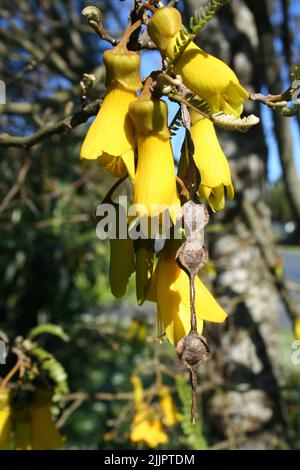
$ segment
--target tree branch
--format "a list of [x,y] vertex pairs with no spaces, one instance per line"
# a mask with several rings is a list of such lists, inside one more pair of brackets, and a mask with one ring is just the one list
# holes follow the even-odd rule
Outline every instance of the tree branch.
[[100,101],[96,99],[96,101],[88,105],[78,112],[58,122],[48,124],[30,136],[12,136],[8,134],[0,134],[0,147],[18,147],[29,148],[54,135],[58,135],[68,133],[79,125],[84,123],[92,116],[96,115],[100,107]]

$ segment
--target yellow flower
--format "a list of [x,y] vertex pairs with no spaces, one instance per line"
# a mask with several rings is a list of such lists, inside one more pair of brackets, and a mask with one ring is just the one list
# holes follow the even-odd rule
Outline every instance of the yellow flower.
[[134,102],[129,107],[129,113],[134,123],[138,145],[138,161],[135,181],[134,186],[134,195],[133,200],[136,210],[135,216],[138,217],[146,216],[151,217],[156,217],[168,210],[174,220],[176,211],[180,204],[177,194],[173,152],[171,144],[167,121],[167,106],[165,102],[157,99],[151,99],[150,95],[142,93],[141,97]]
[[90,127],[82,146],[80,154],[81,158],[89,160],[94,159],[98,159],[99,163],[114,176],[119,177],[123,177],[128,173],[133,180],[134,178],[134,153],[135,141],[132,123],[128,114],[128,110],[130,103],[136,99],[136,92],[141,88],[141,84],[139,76],[140,62],[140,58],[138,54],[128,50],[121,45],[104,52],[103,58],[106,69],[106,85],[107,91],[100,109],[97,116]]
[[[197,113],[192,111],[191,116],[192,120],[191,135],[194,145],[194,161],[200,173],[201,183],[198,190],[200,197],[206,200],[214,211],[219,211],[224,209],[225,205],[225,200],[224,189],[226,188],[228,198],[233,200],[234,194],[234,190],[231,178],[231,174],[229,164],[225,155],[219,143],[213,123],[209,120],[201,117]],[[183,171],[182,164],[179,168]],[[181,158],[185,158],[184,153]]]
[[52,450],[57,449],[63,446],[64,442],[52,420],[51,411],[51,393],[44,390],[36,390],[34,397],[31,420],[32,444],[32,450]]
[[[158,331],[161,337],[165,331],[167,337],[171,344],[176,345],[181,338],[189,333],[190,329],[190,307],[189,280],[187,275],[177,264],[175,258],[177,248],[174,242],[170,242],[164,249],[160,257],[156,267],[151,294],[148,300],[153,300],[157,302]],[[203,320],[213,322],[221,323],[226,319],[227,315],[198,277],[195,278],[195,303],[197,319],[197,325],[198,333],[201,334],[203,329]]]
[[26,406],[26,407],[19,409],[15,410],[14,413],[15,438],[15,446],[16,450],[32,450],[32,438],[31,415],[31,411],[30,407]]
[[[223,62],[217,58],[205,52],[193,42],[190,42],[177,59],[174,65],[174,73],[181,75],[184,83],[187,87],[200,97],[207,101],[213,112],[217,112],[221,111],[227,114],[240,116],[243,110],[243,101],[249,98],[249,94],[241,85],[235,73]],[[180,32],[182,28],[182,21],[180,26],[178,19],[179,12],[171,7],[167,7],[159,10],[155,13],[149,23],[148,30],[150,36],[164,55],[173,62],[174,60],[174,49],[177,39],[180,39]],[[167,28],[162,28],[162,24],[166,21],[166,16],[172,16],[172,20],[173,28],[169,30],[174,34],[171,38],[171,35]],[[158,33],[159,27],[161,31],[160,39]]]
[[145,341],[147,337],[147,329],[145,324],[141,321],[139,321],[135,319],[133,319],[126,333],[126,334],[125,338],[128,340],[132,340],[136,339],[141,342],[145,342]]
[[299,317],[295,319],[294,324],[294,330],[295,338],[298,340],[300,340],[300,317]]
[[130,440],[134,443],[144,442],[149,448],[154,448],[161,444],[165,444],[168,443],[169,439],[167,435],[164,431],[162,425],[160,421],[155,415],[155,411],[149,405],[145,405],[141,410],[137,411],[134,417],[133,423],[130,435]]
[[131,377],[131,382],[133,387],[134,393],[134,402],[136,407],[138,407],[142,404],[143,400],[143,385],[141,380],[139,376],[135,373],[133,373]]
[[147,298],[147,294],[149,290],[153,273],[154,257],[154,240],[148,239],[140,239],[135,241],[136,270],[136,293],[138,305],[142,305]]
[[[132,239],[129,237],[127,231],[127,238],[110,238],[110,257],[109,278],[112,295],[113,294],[117,299],[125,295],[129,279],[131,275],[135,270],[134,247]],[[116,233],[118,236],[119,230],[119,205],[116,205],[116,214],[117,218]]]
[[11,395],[9,390],[1,390],[0,393],[0,450],[8,450],[10,442],[12,425],[11,413],[11,409],[10,404]]
[[167,386],[163,386],[158,390],[160,408],[162,413],[163,420],[163,424],[168,427],[174,426],[181,419],[181,415],[179,414],[177,410],[169,388]]

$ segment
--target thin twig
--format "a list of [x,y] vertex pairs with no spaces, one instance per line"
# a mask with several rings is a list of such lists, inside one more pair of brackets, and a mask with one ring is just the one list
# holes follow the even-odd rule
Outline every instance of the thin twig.
[[29,148],[37,144],[54,135],[58,135],[68,133],[79,125],[84,123],[92,116],[96,115],[100,107],[100,101],[98,100],[90,104],[77,113],[73,114],[58,122],[48,124],[30,136],[19,137],[21,136],[14,136],[7,134],[0,134],[0,147],[14,147]]

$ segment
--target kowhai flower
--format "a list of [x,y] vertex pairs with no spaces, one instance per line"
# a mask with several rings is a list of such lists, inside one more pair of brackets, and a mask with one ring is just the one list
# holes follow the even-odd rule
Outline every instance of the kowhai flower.
[[122,208],[117,204],[115,204],[116,212],[116,237],[109,239],[110,245],[110,256],[109,279],[112,294],[117,298],[123,297],[126,292],[128,282],[131,275],[135,270],[135,266],[134,247],[132,239],[128,235],[128,230],[125,238],[119,238],[119,213]]
[[142,382],[139,376],[133,373],[131,380],[133,387],[135,410],[133,421],[130,434],[130,440],[134,443],[145,443],[148,447],[153,448],[157,447],[160,444],[164,444],[168,443],[169,439],[166,433],[165,433],[161,422],[157,415],[156,411],[150,404],[143,401],[143,387]]
[[130,104],[129,108],[129,112],[134,124],[138,146],[138,161],[134,189],[133,202],[136,208],[136,217],[146,216],[151,217],[157,217],[167,209],[174,221],[176,212],[180,204],[177,194],[173,152],[171,144],[167,118],[167,104],[161,100],[151,98],[150,93],[144,92],[140,97]]
[[[197,95],[205,100],[210,106],[213,112],[222,112],[236,116],[240,116],[243,110],[243,102],[250,97],[247,91],[243,88],[234,72],[223,62],[217,58],[207,53],[191,41],[181,53],[174,63],[174,73],[181,75],[184,84]],[[180,33],[182,29],[182,21],[181,16],[178,10],[172,7],[165,7],[158,10],[153,16],[148,25],[148,31],[151,38],[160,50],[163,55],[172,61],[176,59],[174,49],[177,39],[180,39]]]
[[294,324],[294,334],[296,339],[299,340],[300,340],[300,317],[299,317],[295,319]]
[[31,415],[31,408],[27,403],[26,406],[19,407],[14,410],[14,417],[15,439],[15,446],[16,450],[32,450],[32,438]]
[[[181,338],[190,332],[190,306],[189,279],[187,275],[177,264],[175,259],[177,247],[174,241],[170,241],[164,249],[160,257],[155,270],[153,281],[149,295],[149,299],[157,302],[158,333],[160,337],[165,333],[171,344],[176,345]],[[203,329],[203,320],[207,321],[221,323],[226,319],[227,315],[198,277],[195,278],[195,305],[197,320],[197,325],[198,333],[201,334]]]
[[128,173],[133,180],[134,178],[134,152],[135,142],[133,126],[128,113],[129,104],[136,99],[136,92],[141,88],[141,84],[139,75],[140,65],[140,58],[138,54],[127,49],[122,40],[120,44],[111,50],[105,51],[103,55],[104,64],[106,69],[106,93],[102,104],[97,116],[90,127],[82,146],[80,154],[81,158],[89,160],[98,159],[99,163],[114,176],[119,177],[123,177]]
[[51,411],[51,404],[52,394],[45,390],[36,390],[34,393],[31,422],[32,450],[52,450],[57,449],[63,446],[64,442],[52,420]]
[[11,395],[10,390],[1,390],[0,393],[0,450],[8,450],[9,448],[10,440],[11,436],[12,420],[11,416],[12,414],[10,403],[11,399]]
[[167,427],[171,427],[181,420],[181,416],[176,407],[170,391],[169,387],[163,385],[159,388],[158,392],[160,409],[161,411],[163,424]]
[[[194,161],[200,173],[201,183],[198,189],[200,197],[208,202],[213,211],[218,211],[223,210],[225,206],[225,187],[229,199],[233,199],[234,195],[234,190],[231,178],[231,174],[229,164],[225,155],[219,143],[213,123],[208,119],[202,117],[196,112],[190,111],[192,121],[191,130],[191,135],[194,146]],[[183,177],[188,168],[188,156],[183,151],[179,168],[179,176]]]

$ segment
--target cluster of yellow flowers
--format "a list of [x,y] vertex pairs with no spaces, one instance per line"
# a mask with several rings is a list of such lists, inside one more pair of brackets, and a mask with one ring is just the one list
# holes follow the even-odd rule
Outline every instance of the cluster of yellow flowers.
[[45,390],[36,390],[33,394],[33,398],[31,406],[18,404],[13,399],[11,389],[5,389],[0,391],[0,450],[6,450],[10,449],[21,450],[50,450],[62,447],[64,442],[56,428],[52,420],[50,407],[51,407],[52,394]]
[[[133,186],[133,196],[132,201],[136,208],[136,219],[159,217],[163,214],[161,207],[167,207],[174,224],[177,214],[174,208],[180,206],[181,201],[177,190],[174,157],[168,125],[168,107],[153,87],[155,74],[142,83],[140,79],[140,55],[127,49],[129,30],[117,46],[104,52],[103,58],[106,71],[106,93],[99,112],[89,129],[81,149],[81,159],[96,160],[115,177],[129,176]],[[130,275],[136,270],[137,298],[140,305],[147,299],[156,302],[160,335],[165,332],[170,342],[175,345],[189,330],[190,309],[189,304],[189,283],[187,275],[178,267],[175,258],[178,241],[168,240],[159,255],[156,267],[154,244],[149,240],[134,242],[129,238],[125,240],[111,240],[110,282],[113,294],[119,297],[124,295]],[[163,7],[155,11],[147,25],[148,34],[161,53],[162,57],[172,64],[175,77],[180,76],[184,85],[196,95],[207,102],[213,112],[223,112],[239,118],[243,109],[243,101],[249,98],[248,93],[240,84],[235,74],[226,64],[202,50],[192,41],[175,57],[175,46],[183,28],[181,15],[177,9],[172,7]],[[207,201],[213,211],[223,210],[225,203],[225,189],[230,200],[234,197],[234,192],[229,165],[220,145],[212,122],[193,110],[190,111],[191,125],[190,131],[194,146],[194,160],[200,174],[201,180],[198,192],[200,199]],[[203,321],[223,322],[227,315],[197,277],[196,282],[196,312],[198,319],[198,332],[202,333]],[[187,155],[183,153],[179,166],[179,178],[188,166]]]
[[169,438],[164,429],[175,425],[181,418],[181,417],[176,408],[169,389],[166,385],[161,385],[157,391],[158,401],[158,407],[155,408],[155,406],[144,399],[144,394],[142,382],[139,376],[133,373],[131,380],[133,386],[134,392],[135,415],[134,416],[130,434],[130,440],[134,443],[145,443],[149,448],[154,448],[161,444],[168,444]]

